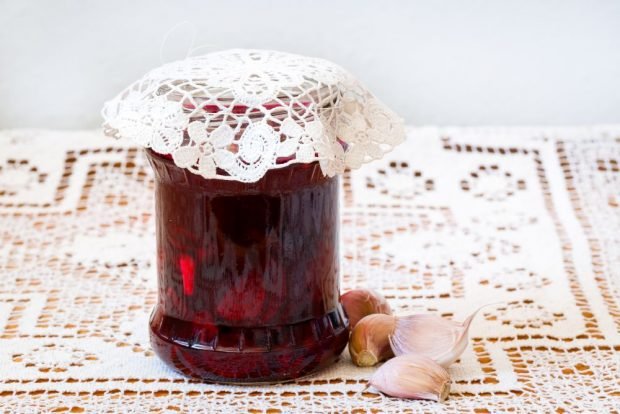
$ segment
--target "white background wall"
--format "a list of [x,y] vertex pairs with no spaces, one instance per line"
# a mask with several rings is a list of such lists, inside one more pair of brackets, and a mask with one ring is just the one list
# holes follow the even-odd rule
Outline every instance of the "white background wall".
[[[215,49],[234,47],[271,48],[328,58],[346,67],[411,123],[449,125],[518,124],[540,125],[620,123],[620,1],[522,0],[333,1],[275,0],[190,1],[116,0],[92,1],[81,0],[0,0],[0,128],[17,127],[81,128],[98,126],[101,103],[160,62],[160,47],[165,34],[174,25],[187,19],[197,28],[196,45],[210,44]],[[174,32],[163,49],[164,60],[183,58],[192,39],[189,25]]]

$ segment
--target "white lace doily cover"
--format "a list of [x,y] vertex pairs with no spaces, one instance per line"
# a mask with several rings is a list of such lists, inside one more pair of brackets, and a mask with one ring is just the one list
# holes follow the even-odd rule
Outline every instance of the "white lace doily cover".
[[171,155],[176,165],[204,177],[253,182],[259,180],[269,169],[280,168],[293,163],[319,162],[324,174],[332,176],[343,171],[345,167],[356,168],[367,162],[378,158],[404,140],[405,132],[401,118],[379,101],[345,70],[329,61],[275,51],[234,49],[197,56],[170,63],[153,70],[127,88],[103,107],[104,131],[109,136],[131,138],[137,143],[158,153]]

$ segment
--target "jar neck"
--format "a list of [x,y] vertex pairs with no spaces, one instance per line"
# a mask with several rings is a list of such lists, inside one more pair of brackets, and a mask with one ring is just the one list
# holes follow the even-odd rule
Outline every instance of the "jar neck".
[[324,185],[338,179],[338,176],[328,177],[323,172],[318,161],[310,163],[295,163],[281,168],[271,169],[258,181],[251,183],[246,183],[234,180],[216,179],[207,179],[175,164],[171,156],[157,153],[148,148],[145,152],[154,172],[156,181],[161,184],[165,184],[191,188],[221,194],[255,194],[284,193],[297,191],[301,189]]

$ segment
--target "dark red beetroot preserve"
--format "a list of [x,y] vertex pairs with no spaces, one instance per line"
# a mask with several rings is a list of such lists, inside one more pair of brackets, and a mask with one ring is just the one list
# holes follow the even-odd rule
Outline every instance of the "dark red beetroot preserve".
[[152,346],[159,357],[186,375],[219,382],[273,382],[300,377],[331,364],[341,353],[348,340],[348,323],[339,302],[338,219],[338,177],[324,177],[318,163],[298,164],[268,171],[257,183],[205,179],[177,166],[170,160],[151,151],[146,151],[156,176],[156,201],[159,296],[150,323]]

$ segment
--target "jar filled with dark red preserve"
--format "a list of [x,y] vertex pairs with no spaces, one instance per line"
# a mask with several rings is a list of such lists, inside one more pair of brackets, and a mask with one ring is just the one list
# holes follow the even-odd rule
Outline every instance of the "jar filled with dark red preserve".
[[335,362],[348,342],[348,322],[339,301],[339,175],[347,166],[355,167],[380,156],[403,138],[402,121],[360,86],[350,75],[335,64],[319,59],[263,50],[231,50],[190,58],[155,69],[104,106],[106,134],[131,138],[143,146],[154,173],[156,219],[158,300],[150,320],[151,343],[158,357],[186,375],[216,382],[240,383],[285,381],[306,375]]

